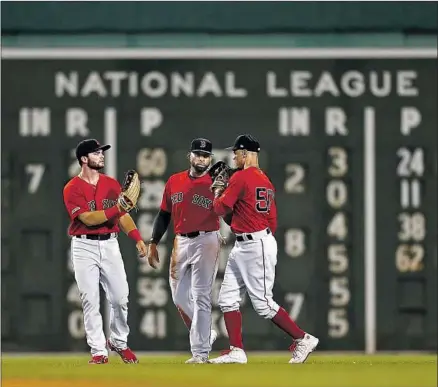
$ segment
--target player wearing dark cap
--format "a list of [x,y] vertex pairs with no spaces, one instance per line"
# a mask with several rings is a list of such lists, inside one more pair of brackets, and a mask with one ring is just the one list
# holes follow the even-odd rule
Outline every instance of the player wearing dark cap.
[[[84,316],[84,324],[87,342],[91,349],[91,364],[104,364],[108,362],[108,349],[117,352],[125,363],[138,363],[137,358],[127,344],[129,332],[128,319],[128,301],[129,289],[123,261],[118,242],[118,235],[121,230],[134,240],[139,254],[144,257],[148,250],[131,216],[119,206],[118,200],[122,187],[117,180],[100,172],[104,167],[105,159],[104,152],[112,147],[108,145],[101,145],[96,139],[85,139],[76,146],[76,156],[81,168],[79,175],[72,178],[64,187],[63,194],[65,206],[70,218],[70,224],[68,232],[71,237],[71,256],[76,280],[81,297]],[[110,336],[105,339],[100,311],[99,284],[102,285],[110,304]]]
[[190,332],[190,341],[192,356],[186,363],[206,363],[213,343],[217,337],[217,333],[211,329],[211,301],[212,287],[217,273],[220,244],[219,224],[219,218],[212,209],[213,201],[213,194],[210,189],[212,179],[208,172],[212,158],[212,143],[204,138],[196,138],[191,143],[189,157],[190,168],[172,175],[167,181],[163,195],[160,210],[155,219],[153,226],[152,236],[149,243],[148,261],[151,266],[156,268],[160,262],[158,254],[157,246],[167,229],[172,217],[175,236],[172,254],[170,260],[169,279],[173,300],[183,320]]
[[236,236],[236,242],[230,253],[219,295],[218,303],[224,315],[224,319],[230,342],[230,349],[220,357],[210,360],[211,363],[247,363],[242,337],[242,317],[240,311],[241,294],[246,291],[256,312],[264,318],[270,320],[294,340],[290,348],[292,355],[290,363],[303,363],[318,344],[318,339],[302,330],[290,317],[288,313],[273,300],[273,287],[275,279],[275,268],[277,261],[277,243],[274,236],[277,226],[277,210],[275,200],[275,189],[271,181],[258,165],[259,142],[251,135],[245,134],[237,137],[233,146],[228,148],[234,152],[234,161],[238,170],[231,177],[225,186],[213,186],[215,197],[213,207],[219,217],[232,212],[231,229]]

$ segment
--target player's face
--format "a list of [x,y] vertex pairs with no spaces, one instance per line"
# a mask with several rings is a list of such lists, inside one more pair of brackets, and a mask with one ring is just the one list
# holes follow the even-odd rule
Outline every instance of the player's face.
[[209,154],[200,152],[191,152],[190,157],[190,164],[193,169],[198,173],[202,173],[206,171],[210,165],[211,161],[211,157]]
[[241,169],[244,167],[245,163],[245,158],[246,158],[244,150],[237,150],[235,151],[234,152],[233,161],[234,161],[236,168]]
[[104,154],[102,150],[101,150],[88,154],[88,162],[87,164],[89,168],[96,170],[100,170],[104,168]]

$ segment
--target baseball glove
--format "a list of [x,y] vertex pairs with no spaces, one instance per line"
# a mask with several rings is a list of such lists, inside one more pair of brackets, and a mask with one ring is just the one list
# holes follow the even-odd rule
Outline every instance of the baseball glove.
[[220,195],[224,191],[228,184],[230,178],[236,170],[229,167],[226,163],[222,161],[218,161],[209,169],[209,173],[213,180],[213,182],[210,188],[216,195]]
[[118,204],[124,211],[128,212],[135,208],[140,194],[140,180],[138,174],[135,170],[130,170],[126,172],[124,180],[122,185],[122,189],[120,194],[118,198]]
[[226,168],[232,169],[223,161],[218,161],[209,168],[208,172],[212,179],[213,181],[219,173],[224,169],[228,169]]

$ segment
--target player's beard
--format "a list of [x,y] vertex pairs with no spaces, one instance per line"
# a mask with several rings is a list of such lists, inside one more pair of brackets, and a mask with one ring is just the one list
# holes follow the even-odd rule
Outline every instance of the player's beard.
[[91,169],[98,171],[102,170],[104,167],[104,162],[95,163],[91,161],[89,161],[88,166]]
[[192,164],[192,168],[194,169],[196,173],[201,174],[205,172],[208,168],[209,166],[207,163],[206,165],[200,164]]

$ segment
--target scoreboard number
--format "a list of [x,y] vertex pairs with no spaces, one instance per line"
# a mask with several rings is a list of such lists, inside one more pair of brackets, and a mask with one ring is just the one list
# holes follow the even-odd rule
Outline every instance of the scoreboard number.
[[348,230],[346,218],[345,214],[342,212],[337,212],[333,217],[329,223],[327,227],[327,233],[328,235],[337,239],[340,241],[344,241],[348,234]]
[[285,296],[285,303],[290,304],[289,315],[293,320],[297,320],[299,317],[302,308],[304,303],[304,294],[302,293],[287,293]]
[[144,148],[139,150],[137,154],[137,171],[142,177],[157,176],[161,176],[165,173],[167,166],[167,157],[165,151],[161,148],[152,149]]
[[161,307],[166,305],[168,301],[167,284],[164,278],[158,278],[140,277],[137,282],[137,288],[138,298],[137,302],[139,306],[145,307],[156,306]]
[[326,195],[327,201],[332,208],[338,209],[342,207],[347,202],[348,194],[347,186],[343,181],[339,180],[331,180],[327,186]]
[[338,339],[344,337],[348,334],[349,330],[349,321],[348,321],[346,309],[335,309],[331,308],[328,313],[328,334],[331,338]]
[[142,334],[149,338],[164,339],[167,335],[167,321],[166,314],[164,310],[146,310],[141,320],[139,330]]
[[290,229],[285,232],[285,251],[287,255],[293,258],[296,258],[303,255],[306,251],[306,247],[305,234],[303,230],[299,229]]
[[82,310],[77,309],[71,312],[68,317],[68,330],[71,337],[75,339],[81,339],[85,338],[85,334],[84,319]]
[[340,147],[332,147],[328,149],[328,153],[331,158],[331,164],[328,170],[329,174],[333,177],[341,177],[345,175],[348,171],[349,166],[348,165],[348,158],[347,153],[345,149]]
[[335,339],[342,339],[350,332],[350,324],[348,318],[348,310],[351,299],[350,282],[348,275],[349,263],[348,251],[345,243],[349,233],[346,211],[345,207],[348,201],[348,189],[344,179],[349,171],[348,154],[346,149],[342,147],[331,147],[327,149],[327,154],[330,161],[327,170],[330,179],[326,187],[326,201],[330,208],[335,211],[327,225],[326,230],[326,234],[329,238],[329,244],[327,247],[327,253],[328,269],[330,276],[328,280],[329,306],[327,317],[328,325],[327,333],[330,338]]
[[405,147],[398,149],[397,154],[400,159],[398,166],[397,171],[398,176],[402,177],[406,177],[414,175],[419,176],[423,176],[424,172],[424,152],[422,148],[416,148],[412,151]]
[[329,262],[329,271],[335,274],[340,274],[348,270],[349,264],[346,245],[342,244],[330,244],[328,248],[327,254]]
[[38,189],[39,187],[45,171],[45,166],[42,164],[27,164],[25,168],[26,173],[30,176],[30,180],[28,184],[28,191],[30,194],[34,194]]
[[404,212],[404,213],[399,214],[398,219],[400,223],[400,232],[398,233],[398,237],[400,241],[405,241],[412,240],[418,242],[422,241],[425,237],[426,233],[426,223],[425,218],[423,214],[419,212],[413,214],[409,214]]
[[305,179],[305,170],[303,166],[299,164],[287,164],[285,168],[286,175],[287,177],[284,184],[284,189],[286,193],[294,194],[305,193],[304,177]]
[[164,189],[165,185],[164,181],[160,180],[156,181],[144,180],[141,183],[141,195],[138,201],[138,206],[140,210],[146,210],[159,209],[161,204],[162,196]]
[[402,244],[397,247],[396,253],[396,266],[399,272],[405,273],[408,272],[417,272],[423,270],[424,266],[423,260],[424,258],[424,247],[418,244],[410,245],[406,244]]
[[83,339],[85,336],[85,331],[83,317],[82,307],[82,303],[78,287],[75,281],[70,286],[67,292],[66,298],[68,303],[70,303],[75,309],[69,312],[67,323],[68,331],[71,337],[75,339]]
[[331,296],[330,301],[333,306],[338,307],[347,306],[351,298],[351,294],[349,288],[349,282],[347,277],[332,277],[330,280],[330,294]]

